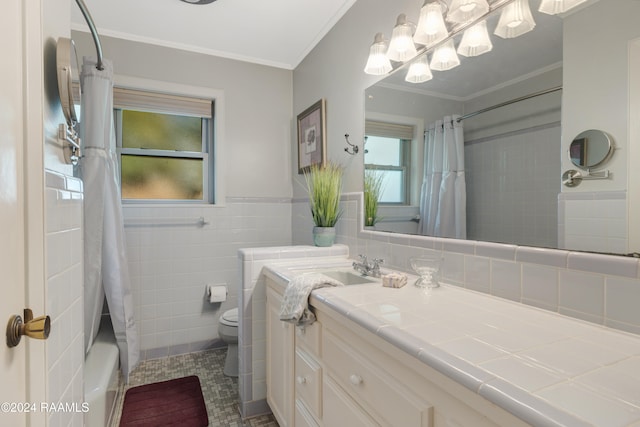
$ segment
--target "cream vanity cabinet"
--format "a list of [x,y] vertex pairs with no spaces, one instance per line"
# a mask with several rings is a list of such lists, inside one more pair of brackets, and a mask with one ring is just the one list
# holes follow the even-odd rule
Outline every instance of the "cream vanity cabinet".
[[274,282],[267,279],[267,314],[266,318],[267,340],[267,367],[266,371],[267,385],[267,401],[280,426],[285,427],[293,426],[293,401],[292,397],[294,392],[293,378],[294,356],[294,326],[290,323],[284,322],[279,319],[280,308],[282,300],[282,296]]
[[319,303],[315,310],[318,320],[303,330],[280,320],[279,315],[283,286],[269,278],[267,282],[267,400],[280,426],[351,426],[448,427],[526,426],[525,423],[415,358],[341,315]]

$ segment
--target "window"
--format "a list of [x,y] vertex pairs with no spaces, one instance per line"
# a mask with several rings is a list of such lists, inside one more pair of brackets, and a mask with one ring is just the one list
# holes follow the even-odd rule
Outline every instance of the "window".
[[367,121],[365,130],[366,140],[364,157],[366,170],[371,170],[384,175],[383,182],[383,191],[381,196],[380,203],[389,204],[408,204],[409,200],[410,170],[409,172],[411,142],[413,134],[413,126],[379,122]]
[[125,89],[114,88],[114,105],[117,147],[120,163],[121,196],[123,201],[202,202],[213,202],[213,132],[213,101]]

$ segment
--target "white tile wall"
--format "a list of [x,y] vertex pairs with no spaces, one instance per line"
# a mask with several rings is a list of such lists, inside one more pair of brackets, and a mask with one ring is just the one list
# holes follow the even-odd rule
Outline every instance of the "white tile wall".
[[[239,279],[237,272],[237,253],[239,248],[285,245],[291,242],[291,199],[259,198],[229,198],[224,207],[212,206],[188,206],[128,205],[124,206],[125,233],[136,315],[141,345],[141,359],[156,358],[221,345],[218,335],[218,318],[226,310],[238,306]],[[229,292],[227,300],[223,303],[210,304],[206,299],[206,284],[227,284]],[[196,219],[202,216],[208,224],[197,226]]]
[[465,163],[467,190],[467,238],[474,240],[511,242],[516,244],[549,247],[557,247],[557,197],[560,190],[560,179],[556,171],[560,170],[560,158],[557,153],[561,135],[559,123],[531,128],[526,130],[469,142],[465,144]]
[[239,381],[240,411],[243,417],[249,417],[259,415],[270,411],[266,403],[266,290],[265,279],[261,272],[264,265],[282,260],[290,260],[302,258],[324,257],[335,256],[343,259],[348,253],[348,248],[342,244],[327,248],[320,248],[305,246],[288,246],[241,249],[238,253],[238,273],[241,283],[241,291],[239,295],[239,306],[241,310],[239,320]]
[[571,250],[595,251],[617,253],[628,253],[627,228],[627,204],[625,191],[612,191],[610,192],[563,192],[558,197],[559,211],[561,213],[559,229],[563,231],[560,247]]
[[[83,299],[82,224],[83,195],[81,180],[46,170],[46,198],[45,202],[46,220],[46,279],[47,311],[52,320],[50,336],[46,342],[46,356],[49,380],[47,395],[48,403],[74,403],[80,406],[84,400],[83,382],[84,362],[83,344],[84,340],[83,329],[84,303]],[[83,425],[83,412],[50,412],[48,421],[50,427]]]

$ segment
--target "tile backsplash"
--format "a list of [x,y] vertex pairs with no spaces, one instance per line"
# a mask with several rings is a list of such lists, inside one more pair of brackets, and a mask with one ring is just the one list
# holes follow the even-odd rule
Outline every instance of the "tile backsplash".
[[[640,311],[635,308],[633,302],[640,299],[640,258],[628,257],[472,241],[444,239],[422,236],[361,231],[359,210],[362,203],[362,193],[351,193],[342,195],[344,214],[337,226],[337,241],[348,246],[351,257],[361,253],[371,257],[383,258],[387,267],[411,272],[408,262],[409,257],[428,253],[441,252],[444,258],[443,274],[446,281],[452,284],[556,312],[640,335]],[[293,233],[293,244],[311,244],[310,221],[307,200],[294,200],[292,209]],[[619,201],[616,197],[609,195],[605,199]]]

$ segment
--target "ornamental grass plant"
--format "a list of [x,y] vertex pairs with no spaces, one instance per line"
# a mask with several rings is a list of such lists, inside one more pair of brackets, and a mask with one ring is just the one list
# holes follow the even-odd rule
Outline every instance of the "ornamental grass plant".
[[366,169],[364,179],[364,200],[365,222],[365,226],[374,226],[380,219],[377,215],[379,201],[383,190],[384,172],[379,171],[372,169]]
[[310,206],[314,224],[318,227],[334,227],[342,213],[339,206],[341,192],[342,188],[343,168],[336,164],[330,162],[323,166],[316,164],[312,165],[304,174],[310,200]]

